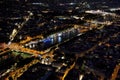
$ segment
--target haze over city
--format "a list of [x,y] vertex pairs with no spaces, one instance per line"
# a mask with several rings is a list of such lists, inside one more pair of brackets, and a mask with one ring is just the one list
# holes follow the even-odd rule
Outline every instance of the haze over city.
[[1,0],[0,3],[0,80],[120,80],[120,22],[120,0]]

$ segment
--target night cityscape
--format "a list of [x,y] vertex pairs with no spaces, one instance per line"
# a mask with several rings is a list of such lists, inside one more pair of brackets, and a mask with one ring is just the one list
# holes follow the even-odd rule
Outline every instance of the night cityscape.
[[120,80],[120,0],[0,0],[0,80]]

